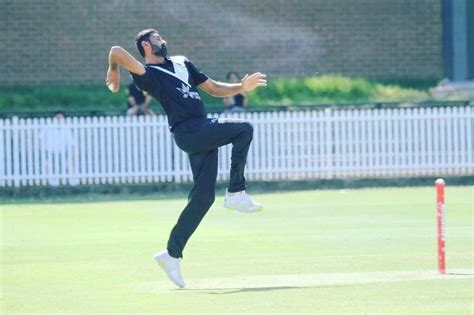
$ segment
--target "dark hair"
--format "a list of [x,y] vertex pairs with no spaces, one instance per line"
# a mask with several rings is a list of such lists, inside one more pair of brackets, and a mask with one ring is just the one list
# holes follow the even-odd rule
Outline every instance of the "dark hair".
[[63,115],[61,116],[65,117],[65,113],[62,111],[57,111],[53,113],[53,117],[56,117],[58,115]]
[[239,73],[231,71],[232,72],[228,72],[226,76],[226,79],[229,80],[232,75],[234,75],[238,78],[236,79],[241,79],[240,75],[239,74]]
[[151,29],[146,29],[141,31],[135,36],[136,46],[139,52],[142,57],[145,57],[145,53],[142,44],[141,46],[142,41],[149,41],[149,39],[150,35],[154,33],[158,33],[157,30],[153,29],[149,28]]

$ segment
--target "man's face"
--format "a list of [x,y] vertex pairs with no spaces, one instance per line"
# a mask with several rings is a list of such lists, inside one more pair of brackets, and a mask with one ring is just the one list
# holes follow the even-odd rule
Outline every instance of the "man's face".
[[149,39],[150,43],[155,44],[160,46],[164,43],[166,46],[167,42],[157,33],[152,33],[149,37]]
[[229,77],[229,83],[239,83],[240,81],[236,74],[231,74]]
[[158,56],[162,56],[165,57],[166,55],[166,46],[167,42],[157,33],[152,33],[149,37],[149,42],[144,42],[144,50],[150,54],[154,54]]

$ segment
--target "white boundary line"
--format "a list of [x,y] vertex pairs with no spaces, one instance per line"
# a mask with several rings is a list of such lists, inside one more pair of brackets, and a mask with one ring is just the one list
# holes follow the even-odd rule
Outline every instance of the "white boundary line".
[[[437,270],[417,271],[394,271],[372,272],[340,273],[314,274],[291,274],[283,275],[241,276],[217,278],[187,279],[187,288],[195,290],[220,289],[268,288],[275,287],[315,287],[348,284],[381,283],[428,280],[449,280],[470,279],[474,282],[474,269],[451,269],[445,274],[439,274]],[[166,279],[162,273],[163,281],[144,282],[135,284],[138,291],[155,292],[174,288],[174,285]],[[159,268],[157,271],[162,272]]]

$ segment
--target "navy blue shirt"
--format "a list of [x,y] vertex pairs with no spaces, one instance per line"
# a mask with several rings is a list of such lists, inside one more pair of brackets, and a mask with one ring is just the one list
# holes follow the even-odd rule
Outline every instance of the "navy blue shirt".
[[232,106],[241,107],[243,108],[244,106],[244,101],[245,97],[244,94],[243,94],[240,93],[233,96],[233,102]]
[[184,121],[197,118],[206,118],[207,114],[200,95],[196,87],[205,81],[209,78],[185,57],[181,56],[175,56],[166,59],[164,64],[146,64],[145,67],[146,72],[142,75],[131,73],[134,82],[140,89],[147,92],[157,99],[167,114],[169,126],[172,132],[175,126]]

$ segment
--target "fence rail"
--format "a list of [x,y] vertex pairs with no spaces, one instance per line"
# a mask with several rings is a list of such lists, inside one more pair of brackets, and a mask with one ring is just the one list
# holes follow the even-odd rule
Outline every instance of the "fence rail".
[[[254,139],[249,154],[246,175],[249,180],[282,180],[305,179],[434,176],[458,176],[474,174],[474,108],[469,106],[442,108],[369,109],[252,113],[238,114],[239,117],[249,120],[254,126]],[[59,122],[44,118],[0,119],[0,186],[18,186],[178,182],[190,182],[192,178],[187,158],[174,144],[164,116],[151,117],[72,117]],[[219,181],[227,180],[230,167],[230,145],[219,150]]]

